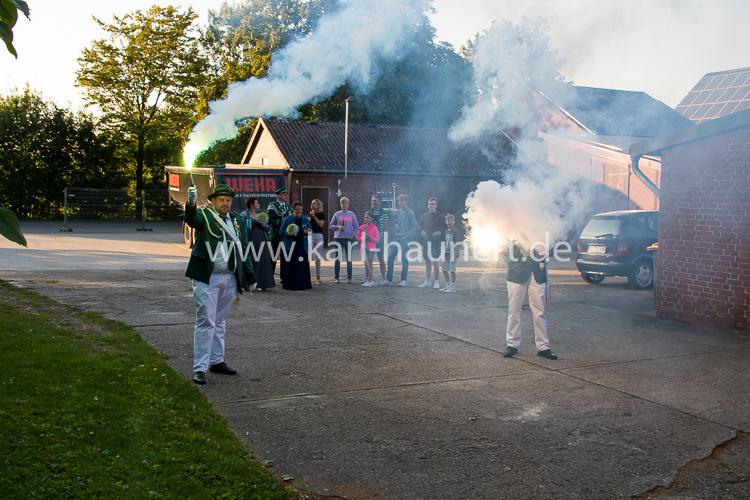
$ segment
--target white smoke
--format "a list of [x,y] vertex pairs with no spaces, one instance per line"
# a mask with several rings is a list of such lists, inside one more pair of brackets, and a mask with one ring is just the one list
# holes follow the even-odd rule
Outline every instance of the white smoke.
[[565,82],[559,71],[562,62],[549,46],[547,26],[542,20],[523,19],[518,25],[510,22],[495,23],[480,37],[474,49],[473,69],[476,100],[463,110],[462,117],[452,128],[449,135],[455,141],[485,141],[488,135],[512,131],[517,148],[516,166],[505,175],[504,186],[495,181],[482,181],[466,200],[468,225],[471,229],[472,244],[483,252],[501,250],[511,240],[517,241],[527,248],[538,242],[551,244],[568,236],[569,231],[580,224],[589,211],[591,195],[587,186],[562,170],[546,164],[546,148],[537,138],[538,129],[548,108],[540,92],[561,105],[572,95],[570,85]]
[[330,96],[339,86],[348,81],[365,88],[378,78],[378,62],[386,60],[398,60],[409,37],[410,29],[418,23],[430,0],[348,0],[339,11],[323,17],[310,35],[292,42],[275,55],[267,78],[254,78],[229,85],[227,99],[210,102],[210,114],[195,126],[189,137],[184,153],[186,164],[191,166],[198,153],[217,140],[234,137],[237,133],[236,120],[250,116],[295,116],[298,107],[311,101]]
[[478,138],[488,130],[498,130],[502,128],[520,128],[525,132],[539,122],[539,108],[535,94],[540,91],[557,102],[565,99],[569,89],[559,71],[562,62],[549,46],[547,25],[543,20],[525,18],[518,24],[508,22],[494,23],[480,37],[475,47],[472,62],[476,101],[463,109],[461,119],[452,127],[450,138],[457,142]]

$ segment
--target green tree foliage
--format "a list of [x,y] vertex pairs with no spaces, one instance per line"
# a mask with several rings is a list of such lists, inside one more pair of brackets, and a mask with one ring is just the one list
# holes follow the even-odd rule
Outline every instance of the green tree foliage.
[[113,19],[112,24],[95,19],[106,35],[103,39],[95,40],[79,59],[80,67],[77,74],[77,84],[84,89],[87,99],[101,110],[104,123],[114,131],[122,141],[122,145],[134,164],[136,193],[140,193],[144,185],[144,172],[146,167],[154,168],[150,173],[155,180],[163,178],[163,163],[178,163],[183,141],[197,118],[195,107],[198,87],[205,78],[206,60],[199,46],[199,34],[195,21],[198,16],[190,9],[184,12],[172,7],[153,6],[147,11],[136,11]]
[[92,116],[81,113],[76,114],[58,107],[27,88],[23,92],[0,98],[0,206],[10,208],[23,218],[46,218],[60,216],[63,202],[63,189],[67,186],[105,187],[122,186],[125,180],[116,155],[116,149],[110,133],[100,130]]
[[344,99],[350,96],[350,121],[372,123],[406,125],[441,128],[447,127],[458,118],[465,99],[465,92],[471,77],[471,68],[468,62],[456,52],[450,44],[435,42],[435,30],[425,12],[420,24],[414,27],[414,32],[402,58],[398,61],[383,63],[380,67],[380,77],[370,89],[358,89],[349,84],[342,86],[332,97],[317,103],[311,103],[301,109],[304,119],[327,121],[342,121],[344,117]]
[[239,128],[237,135],[232,139],[217,141],[198,155],[195,161],[195,166],[222,165],[228,163],[240,163],[243,157],[257,122],[256,118],[248,122]]
[[30,11],[27,3],[22,0],[0,0],[0,38],[5,44],[7,49],[13,56],[17,58],[17,53],[13,43],[13,29],[18,19],[18,11],[21,11],[28,20],[30,17]]
[[[19,9],[29,20],[30,14],[29,7],[25,1],[21,0],[0,0],[0,38],[5,44],[7,49],[14,57],[18,57],[15,47],[13,45],[13,29],[17,21]],[[0,208],[0,235],[23,246],[27,245],[26,241],[15,213],[5,208]]]

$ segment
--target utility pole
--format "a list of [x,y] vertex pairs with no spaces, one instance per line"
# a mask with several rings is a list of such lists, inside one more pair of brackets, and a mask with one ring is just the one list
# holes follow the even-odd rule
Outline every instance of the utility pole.
[[345,126],[344,149],[344,178],[346,179],[348,176],[348,133],[349,111],[349,105],[350,97],[345,98]]

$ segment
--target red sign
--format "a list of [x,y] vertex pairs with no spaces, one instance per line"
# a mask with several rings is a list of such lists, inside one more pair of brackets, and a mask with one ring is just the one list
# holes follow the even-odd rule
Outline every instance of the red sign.
[[224,175],[219,175],[219,181],[224,182],[233,190],[239,194],[258,194],[269,193],[273,194],[277,188],[283,186],[283,176],[251,175]]
[[179,174],[175,173],[170,173],[169,176],[169,187],[175,187],[179,188],[180,186],[180,181]]

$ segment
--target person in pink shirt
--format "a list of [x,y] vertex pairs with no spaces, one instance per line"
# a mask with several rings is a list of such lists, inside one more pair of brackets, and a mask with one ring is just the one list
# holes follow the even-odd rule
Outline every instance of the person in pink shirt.
[[378,253],[378,243],[380,240],[380,233],[377,226],[373,221],[373,217],[370,212],[366,212],[364,216],[364,224],[358,227],[357,238],[365,255],[365,259],[366,281],[361,285],[367,287],[377,286],[377,282],[374,280],[373,271],[373,262]]

